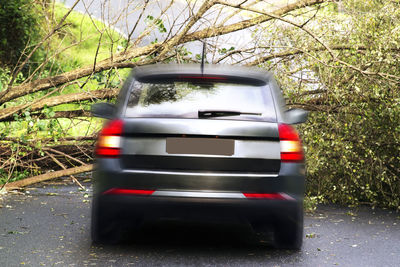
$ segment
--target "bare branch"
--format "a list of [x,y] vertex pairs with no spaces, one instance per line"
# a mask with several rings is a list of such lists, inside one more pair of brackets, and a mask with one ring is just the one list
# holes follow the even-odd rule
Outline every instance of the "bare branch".
[[[324,43],[318,36],[309,30],[305,27],[303,26],[306,24],[301,24],[301,25],[295,22],[289,20],[278,15],[271,13],[263,11],[250,7],[243,7],[239,5],[234,5],[228,2],[220,0],[218,0],[217,3],[224,5],[242,9],[245,10],[250,11],[261,14],[266,15],[270,17],[284,22],[294,26],[304,31],[308,34],[325,48],[334,59],[336,59],[336,56],[333,52],[329,47],[329,46]],[[323,2],[331,2],[327,0]]]
[[[271,16],[266,15],[262,15],[257,17],[225,26],[218,25],[214,27],[211,27],[188,34],[180,36],[180,38],[173,38],[168,42],[161,44],[152,44],[142,47],[134,47],[124,52],[114,55],[112,59],[110,58],[99,62],[93,71],[93,66],[89,66],[68,72],[55,76],[37,80],[24,84],[12,87],[6,91],[4,95],[0,100],[0,104],[34,92],[40,91],[72,81],[89,75],[116,67],[129,67],[146,64],[154,61],[150,60],[144,60],[134,63],[126,61],[150,54],[159,49],[162,51],[169,52],[165,48],[172,43],[180,44],[225,34],[237,31],[254,26],[261,23],[271,20]],[[272,14],[279,16],[305,6],[318,4],[327,1],[325,0],[301,0],[278,9]]]

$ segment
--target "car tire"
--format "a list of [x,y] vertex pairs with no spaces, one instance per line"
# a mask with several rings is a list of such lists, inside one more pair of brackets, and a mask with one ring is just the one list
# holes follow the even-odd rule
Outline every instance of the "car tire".
[[122,239],[122,232],[117,221],[110,216],[109,212],[100,205],[99,201],[94,198],[92,203],[91,226],[91,237],[93,243],[106,244],[114,244],[119,243]]
[[303,240],[303,208],[301,207],[296,210],[290,217],[284,220],[278,220],[275,225],[274,238],[276,247],[284,249],[290,249],[297,250],[301,249],[302,244]]

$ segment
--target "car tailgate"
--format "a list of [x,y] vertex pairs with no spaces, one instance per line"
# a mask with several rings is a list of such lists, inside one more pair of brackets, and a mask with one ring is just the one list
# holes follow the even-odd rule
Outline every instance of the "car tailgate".
[[271,122],[200,119],[154,119],[136,118],[126,120],[122,142],[122,151],[121,164],[123,169],[170,171],[233,173],[278,173],[280,168],[280,149],[278,129],[277,123]]

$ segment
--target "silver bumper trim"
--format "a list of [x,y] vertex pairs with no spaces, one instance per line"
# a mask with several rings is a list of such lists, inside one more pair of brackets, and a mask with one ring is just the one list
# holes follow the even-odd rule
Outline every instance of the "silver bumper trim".
[[131,170],[123,170],[123,172],[131,173],[150,174],[174,175],[191,176],[206,176],[227,177],[278,177],[278,174],[262,173],[216,173],[212,172],[208,173],[202,172],[186,172],[170,171],[166,171],[144,170],[135,170],[129,169]]
[[232,193],[212,192],[208,192],[180,191],[169,191],[159,190],[161,191],[156,191],[151,195],[154,196],[160,196],[179,197],[183,197],[204,198],[223,198],[242,199],[246,197],[241,193]]

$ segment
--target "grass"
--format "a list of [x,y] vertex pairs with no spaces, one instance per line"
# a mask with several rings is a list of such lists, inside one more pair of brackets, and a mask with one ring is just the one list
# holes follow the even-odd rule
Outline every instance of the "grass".
[[[63,24],[67,24],[57,34],[52,37],[47,46],[48,51],[44,54],[50,55],[57,54],[57,51],[62,51],[49,62],[43,77],[49,76],[73,70],[80,67],[93,65],[96,57],[96,62],[109,58],[111,54],[123,49],[126,43],[126,39],[119,33],[115,30],[109,27],[100,21],[78,12],[72,11]],[[39,120],[31,118],[24,110],[24,114],[17,121],[9,123],[0,123],[0,132],[9,136],[30,139],[45,137],[52,137],[54,134],[68,136],[82,136],[96,131],[101,127],[103,120],[95,118],[87,118],[86,120],[74,119],[59,119]],[[96,74],[89,78],[85,77],[79,80],[79,84],[67,86],[60,92],[55,93],[51,96],[73,93],[82,92],[80,85],[86,83],[84,90],[87,91],[111,87],[120,87],[120,83],[129,73],[128,69],[118,70],[118,76],[115,70]],[[89,101],[78,103],[72,103],[64,104],[47,109],[51,112],[83,109],[88,110],[91,104]],[[25,96],[7,104],[7,106],[19,105],[31,102],[45,95],[48,91],[44,91]],[[54,10],[54,16],[57,22],[70,10],[62,4],[56,3]]]
[[[97,61],[105,59],[111,56],[111,54],[123,49],[126,43],[126,39],[117,32],[100,21],[78,12],[72,12],[65,21],[69,26],[62,31],[58,36],[59,45],[63,48],[68,47],[74,44],[78,43],[63,53],[62,54],[60,59],[64,62],[70,62],[71,66],[83,66],[93,64],[95,59],[96,51],[98,48]],[[55,13],[55,17],[59,20],[65,15],[68,10],[69,9],[61,4],[56,4]]]
[[[120,33],[106,25],[100,21],[78,12],[73,12],[67,17],[66,22],[69,26],[60,34],[57,37],[58,41],[53,43],[59,43],[60,48],[71,47],[60,55],[57,60],[64,66],[64,71],[69,71],[79,67],[91,65],[102,60],[108,58],[113,54],[123,49],[126,44],[126,40]],[[60,125],[63,129],[67,129],[66,134],[72,136],[81,136],[97,130],[101,127],[103,120],[92,118],[86,121],[62,119],[58,120]],[[92,76],[87,82],[84,90],[96,90],[100,88],[105,88],[113,86],[120,86],[120,81],[115,73],[99,73]],[[54,111],[59,111],[81,109],[89,109],[90,103],[78,103],[64,104],[53,108]],[[59,21],[69,9],[61,4],[57,4],[55,10],[55,16]],[[72,93],[81,91],[80,87],[75,85],[66,87],[62,93]],[[123,80],[128,74],[129,70],[119,70],[118,73]],[[86,82],[87,78],[81,78],[81,83]]]

